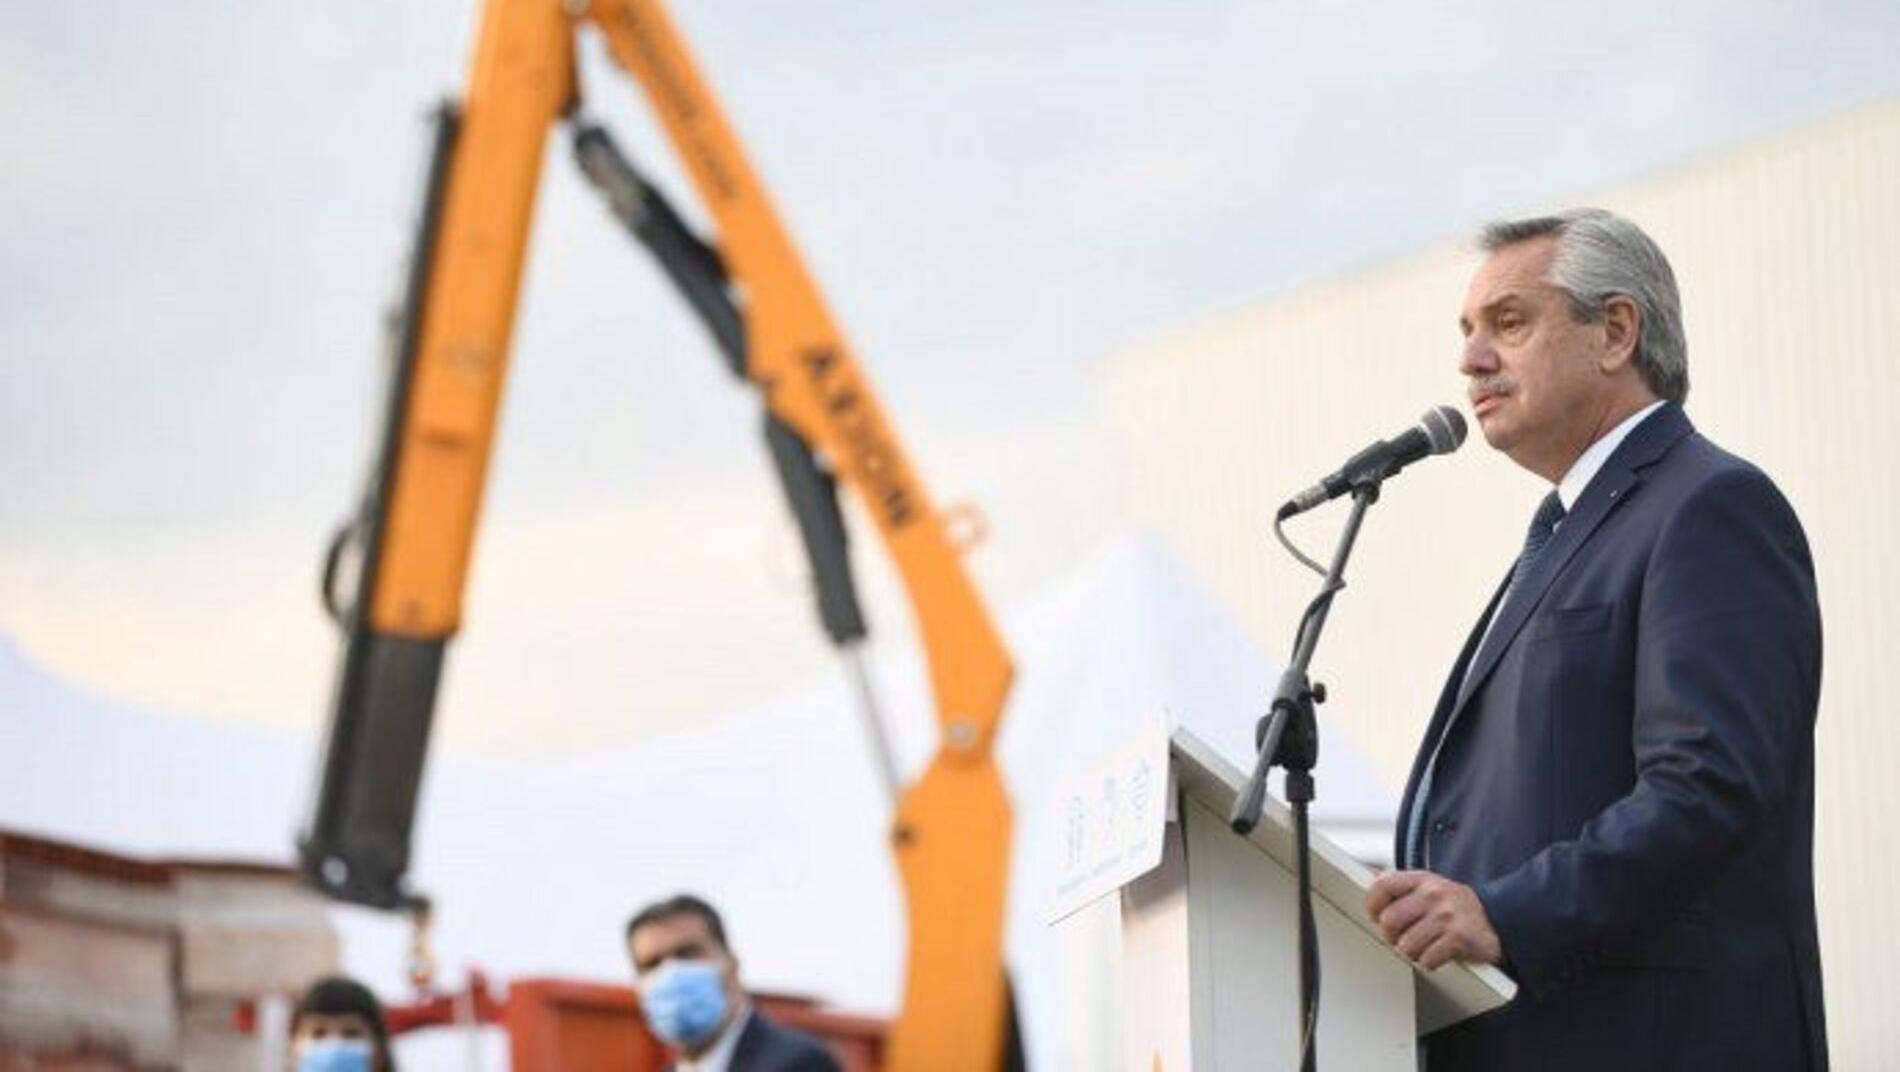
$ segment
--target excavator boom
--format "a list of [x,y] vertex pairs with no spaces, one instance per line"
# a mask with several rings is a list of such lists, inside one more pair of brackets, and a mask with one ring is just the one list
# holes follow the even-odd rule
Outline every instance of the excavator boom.
[[[618,218],[651,252],[707,328],[724,363],[756,388],[763,402],[765,438],[811,560],[823,626],[852,655],[867,633],[852,584],[836,487],[857,495],[903,580],[927,657],[940,744],[924,772],[899,788],[890,833],[904,888],[909,928],[905,994],[888,1043],[891,1069],[995,1069],[1018,1063],[1001,950],[1012,816],[992,748],[1014,670],[942,513],[936,508],[678,31],[657,0],[487,0],[464,100],[443,112],[403,310],[397,321],[385,436],[361,506],[333,549],[325,570],[325,600],[347,634],[316,803],[298,847],[309,879],[332,896],[387,908],[404,906],[410,832],[446,644],[458,628],[546,140],[563,116],[572,120],[576,160]],[[610,55],[642,88],[713,222],[717,241],[701,240],[600,129],[581,120],[573,38],[583,26],[599,32]],[[340,563],[354,557],[353,587]]]

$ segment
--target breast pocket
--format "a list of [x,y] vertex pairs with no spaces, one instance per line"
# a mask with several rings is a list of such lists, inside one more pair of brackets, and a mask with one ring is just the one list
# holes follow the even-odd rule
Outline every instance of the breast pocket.
[[1607,603],[1587,606],[1554,609],[1543,613],[1532,622],[1529,631],[1529,639],[1533,642],[1560,637],[1583,635],[1606,630],[1610,627],[1613,605]]

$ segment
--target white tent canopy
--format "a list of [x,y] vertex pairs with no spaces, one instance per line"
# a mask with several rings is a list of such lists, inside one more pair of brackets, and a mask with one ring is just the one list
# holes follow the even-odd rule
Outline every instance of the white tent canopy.
[[[446,967],[479,966],[499,978],[532,974],[619,978],[626,973],[619,928],[640,903],[684,889],[701,892],[722,908],[750,984],[811,994],[849,1008],[888,1013],[901,987],[902,904],[884,836],[887,808],[843,680],[680,732],[552,759],[498,759],[443,752],[431,759],[415,841],[414,886],[437,899],[435,945]],[[1032,1062],[1041,1069],[1085,1064],[1112,1028],[1113,994],[1105,988],[1115,931],[1087,913],[1054,930],[1047,925],[1059,845],[1053,795],[1066,777],[1165,709],[1240,765],[1249,763],[1253,727],[1278,674],[1234,619],[1149,540],[1125,536],[1102,547],[1059,584],[1006,615],[1003,626],[1021,671],[999,742],[1018,817],[1008,942]],[[0,637],[0,824],[127,853],[287,859],[316,764],[315,738],[129,708],[51,678]],[[1380,855],[1391,820],[1392,797],[1341,732],[1324,735],[1315,821],[1360,853]],[[915,649],[891,647],[875,664],[906,765],[921,764],[934,740],[923,670]],[[389,993],[400,992],[404,929],[376,913],[339,909],[347,968]]]

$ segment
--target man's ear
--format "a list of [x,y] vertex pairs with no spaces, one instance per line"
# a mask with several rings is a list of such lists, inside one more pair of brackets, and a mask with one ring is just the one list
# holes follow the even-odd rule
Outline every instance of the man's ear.
[[1624,295],[1613,295],[1606,301],[1603,316],[1603,326],[1606,348],[1599,362],[1601,370],[1607,374],[1617,373],[1633,362],[1641,331],[1641,311],[1634,300]]

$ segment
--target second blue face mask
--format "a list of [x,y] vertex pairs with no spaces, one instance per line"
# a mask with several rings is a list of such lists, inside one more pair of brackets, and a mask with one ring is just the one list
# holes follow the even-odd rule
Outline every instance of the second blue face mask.
[[371,1072],[374,1062],[374,1048],[368,1041],[352,1039],[326,1039],[302,1044],[297,1051],[297,1072]]
[[695,1045],[711,1037],[725,1018],[728,1003],[722,974],[714,963],[702,961],[673,960],[667,962],[639,983],[641,1003],[650,1027],[663,1040],[676,1047]]

